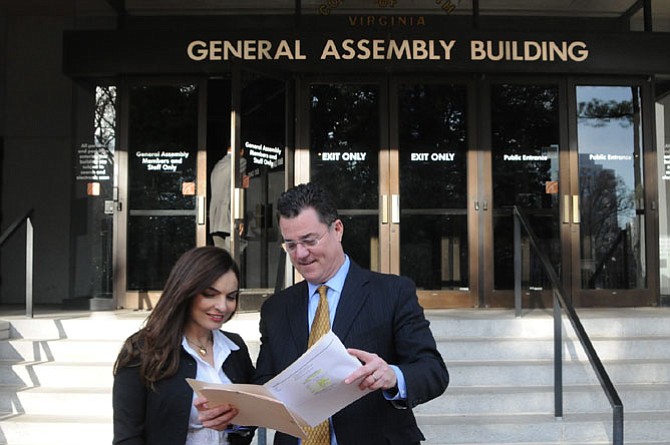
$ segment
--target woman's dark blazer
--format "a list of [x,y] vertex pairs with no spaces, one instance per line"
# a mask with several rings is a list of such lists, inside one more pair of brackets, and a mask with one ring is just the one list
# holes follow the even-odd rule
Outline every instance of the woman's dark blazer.
[[[196,377],[196,361],[181,347],[181,359],[177,373],[171,377],[157,382],[153,391],[142,384],[139,375],[139,366],[129,366],[119,369],[114,379],[113,390],[113,425],[114,433],[113,444],[132,445],[185,445],[192,401],[193,391],[184,379]],[[238,334],[223,332],[227,337],[241,348],[232,352],[223,365],[223,370],[233,383],[251,383],[254,369],[246,344]],[[246,445],[251,442],[253,435],[245,437],[230,433],[229,440],[232,445]]]

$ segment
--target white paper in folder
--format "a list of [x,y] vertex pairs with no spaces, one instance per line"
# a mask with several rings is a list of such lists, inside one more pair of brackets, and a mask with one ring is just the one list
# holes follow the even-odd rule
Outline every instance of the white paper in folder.
[[344,384],[344,379],[361,366],[360,362],[348,353],[338,337],[331,330],[280,374],[263,385],[241,384],[215,384],[186,379],[195,391],[208,399],[209,403],[214,405],[228,403],[238,408],[239,414],[233,420],[235,424],[241,425],[266,427],[298,437],[305,438],[304,427],[316,425],[368,393],[358,388],[359,381],[348,384]]

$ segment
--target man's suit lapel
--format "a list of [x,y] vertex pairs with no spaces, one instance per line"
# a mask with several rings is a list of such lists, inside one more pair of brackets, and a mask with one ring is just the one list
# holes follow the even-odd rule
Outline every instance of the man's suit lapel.
[[284,306],[286,319],[288,322],[291,337],[294,341],[298,351],[305,351],[307,348],[309,332],[308,327],[307,311],[308,295],[307,281],[303,281],[293,288],[290,294],[285,295],[288,299],[287,304]]
[[362,269],[352,261],[349,269],[338,305],[333,328],[333,331],[343,342],[346,337],[354,321],[359,314],[365,302],[369,296],[368,278],[365,270]]

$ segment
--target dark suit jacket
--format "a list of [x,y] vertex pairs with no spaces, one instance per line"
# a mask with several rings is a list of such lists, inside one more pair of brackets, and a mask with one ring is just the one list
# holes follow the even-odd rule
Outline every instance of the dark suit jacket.
[[[185,378],[195,378],[197,369],[196,361],[182,348],[180,364],[176,375],[155,383],[155,392],[147,388],[141,383],[139,375],[139,366],[129,366],[119,369],[114,379],[113,390],[113,419],[114,435],[113,444],[134,445],[185,445],[193,393]],[[254,373],[253,365],[246,345],[241,337],[233,333],[223,333],[241,348],[232,352],[223,364],[223,370],[233,383],[249,383]],[[250,443],[253,436],[245,437],[230,433],[229,440],[232,445],[245,445]]]
[[[338,305],[332,329],[346,347],[356,348],[377,354],[390,364],[399,366],[405,377],[407,389],[406,409],[400,409],[384,398],[382,391],[372,392],[334,415],[332,419],[338,445],[380,445],[395,444],[402,445],[415,444],[424,438],[416,423],[411,408],[441,395],[447,387],[449,378],[447,370],[417,299],[415,285],[408,278],[372,272],[361,268],[352,261]],[[307,307],[308,301],[308,284],[303,281],[270,297],[261,308],[261,345],[254,382],[263,383],[282,371],[307,349],[308,335]],[[275,436],[275,444],[297,445],[296,438],[277,432]]]

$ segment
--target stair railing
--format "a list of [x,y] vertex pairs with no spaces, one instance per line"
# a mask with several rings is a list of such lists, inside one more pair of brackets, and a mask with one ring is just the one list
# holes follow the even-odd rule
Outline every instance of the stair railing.
[[19,229],[24,222],[26,223],[26,251],[25,274],[25,295],[26,317],[33,318],[33,260],[34,256],[33,233],[33,225],[31,220],[33,209],[29,209],[24,215],[17,219],[9,226],[4,231],[0,236],[0,247]]
[[551,283],[553,292],[554,344],[554,372],[555,418],[563,417],[563,386],[562,331],[561,316],[563,310],[570,322],[608,399],[613,412],[613,428],[612,441],[613,445],[623,445],[624,428],[623,423],[624,415],[623,404],[572,304],[565,297],[565,292],[555,271],[545,252],[540,248],[538,240],[526,218],[517,207],[513,206],[514,230],[515,314],[521,316],[522,273],[521,244],[521,228],[525,231],[532,249],[539,259]]

